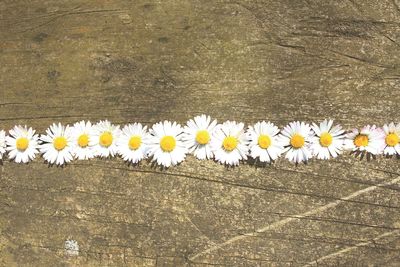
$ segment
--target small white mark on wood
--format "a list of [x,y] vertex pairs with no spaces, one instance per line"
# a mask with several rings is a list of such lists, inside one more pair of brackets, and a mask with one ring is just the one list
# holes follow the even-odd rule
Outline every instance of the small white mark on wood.
[[65,241],[64,247],[66,255],[71,256],[78,256],[79,254],[79,246],[77,241],[75,240],[69,239]]
[[126,14],[122,14],[120,15],[119,16],[119,17],[122,21],[124,24],[128,24],[132,23],[132,19],[131,19],[130,15]]

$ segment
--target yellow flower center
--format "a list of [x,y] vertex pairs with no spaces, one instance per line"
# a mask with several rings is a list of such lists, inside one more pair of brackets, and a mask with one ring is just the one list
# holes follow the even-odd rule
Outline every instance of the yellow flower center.
[[355,146],[359,147],[363,146],[364,147],[368,145],[369,141],[369,140],[368,136],[363,134],[360,134],[355,137],[354,142]]
[[172,136],[165,136],[161,139],[160,144],[160,146],[163,151],[165,152],[169,152],[173,151],[176,146],[176,141],[174,137]]
[[263,149],[267,149],[271,144],[271,140],[269,136],[267,135],[260,135],[258,139],[258,145]]
[[132,150],[137,150],[141,145],[142,141],[140,136],[132,136],[129,141],[129,148]]
[[232,136],[227,136],[223,141],[223,148],[227,151],[232,151],[237,147],[238,143],[238,139]]
[[104,147],[108,147],[112,145],[113,141],[113,137],[111,133],[112,132],[105,132],[101,134],[99,140],[100,141],[100,145]]
[[89,142],[89,136],[87,134],[83,134],[79,136],[78,141],[78,145],[82,148],[84,148],[88,146]]
[[18,150],[23,152],[24,151],[28,148],[29,144],[29,140],[27,138],[23,137],[22,137],[18,139],[17,138],[16,145],[16,146]]
[[333,138],[331,134],[327,132],[325,132],[320,135],[320,145],[324,147],[327,147],[331,145],[332,144]]
[[297,149],[303,147],[305,143],[305,140],[303,136],[299,134],[294,134],[291,138],[290,142],[291,146]]
[[61,136],[60,137],[56,137],[53,141],[53,145],[56,150],[60,151],[64,149],[67,145],[67,141],[65,137]]
[[202,145],[203,145],[207,144],[210,140],[210,136],[207,130],[199,130],[196,135],[196,142]]
[[395,133],[390,133],[386,136],[385,141],[387,145],[392,147],[397,145],[399,142],[399,136]]

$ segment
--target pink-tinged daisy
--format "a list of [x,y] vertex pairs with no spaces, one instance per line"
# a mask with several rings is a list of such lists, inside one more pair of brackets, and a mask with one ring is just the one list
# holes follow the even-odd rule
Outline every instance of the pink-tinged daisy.
[[374,125],[367,125],[360,130],[354,129],[346,135],[345,146],[346,149],[349,149],[355,152],[367,152],[372,154],[377,155],[382,153],[385,147],[385,132],[380,128]]
[[64,126],[59,123],[58,125],[56,124],[51,125],[46,131],[46,135],[41,135],[39,139],[43,142],[40,146],[40,152],[43,153],[43,156],[46,161],[51,164],[62,165],[69,162],[73,160],[72,150],[73,148],[72,142],[73,142],[72,132],[72,128],[69,126]]
[[156,161],[158,165],[168,167],[176,165],[184,160],[188,152],[187,148],[184,143],[183,138],[183,130],[181,126],[175,122],[165,121],[154,124],[149,131],[150,135],[146,144],[148,147],[148,155],[152,157],[152,161]]
[[211,141],[212,135],[217,124],[216,120],[211,121],[211,116],[202,115],[188,121],[184,129],[183,139],[190,153],[194,154],[196,158],[201,160],[213,158],[213,153],[211,147]]
[[392,122],[389,124],[384,124],[383,128],[385,135],[385,147],[383,153],[386,155],[393,155],[395,154],[400,155],[400,143],[399,145],[400,137],[400,123],[396,125]]
[[248,145],[248,141],[244,129],[244,124],[233,121],[226,121],[221,126],[220,124],[214,132],[213,137],[211,142],[211,146],[214,154],[215,160],[222,164],[234,166],[239,165],[240,160],[247,160],[247,154],[249,149]]
[[279,128],[272,123],[263,121],[262,122],[258,122],[253,126],[249,126],[246,134],[249,141],[250,154],[252,158],[259,158],[260,162],[270,162],[277,159],[281,154],[283,150],[283,145],[280,140],[279,135]]
[[323,159],[325,160],[330,158],[330,157],[334,158],[338,156],[342,152],[344,145],[344,140],[345,136],[344,131],[340,125],[333,126],[333,120],[325,120],[318,125],[313,123],[311,127],[315,134],[316,135],[312,138],[311,147],[312,153],[319,159]]
[[17,163],[27,163],[35,158],[39,148],[39,137],[32,128],[28,128],[27,126],[20,126],[15,126],[15,127],[9,131],[9,136],[6,137],[6,141],[8,154],[9,158],[14,160]]
[[291,122],[282,130],[280,135],[280,139],[284,147],[284,152],[286,152],[285,158],[292,162],[296,163],[305,162],[312,158],[311,148],[310,147],[313,135],[313,132],[309,124],[303,122],[295,121],[296,122]]

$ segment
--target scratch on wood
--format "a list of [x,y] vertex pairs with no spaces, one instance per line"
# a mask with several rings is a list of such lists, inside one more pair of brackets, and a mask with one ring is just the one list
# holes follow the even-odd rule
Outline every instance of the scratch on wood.
[[205,254],[221,249],[226,246],[232,243],[251,237],[256,236],[257,234],[281,227],[295,220],[307,217],[327,210],[335,207],[342,203],[343,200],[348,200],[352,199],[361,195],[372,191],[382,186],[386,186],[395,184],[400,182],[400,175],[399,177],[388,182],[379,184],[375,186],[371,186],[355,192],[345,197],[340,200],[335,201],[328,204],[311,210],[301,214],[296,215],[292,217],[281,220],[252,232],[236,236],[224,242],[211,247],[203,251],[198,253],[190,258],[191,261]]
[[307,266],[318,265],[322,261],[336,257],[342,255],[358,248],[367,246],[374,243],[374,242],[387,237],[398,235],[400,232],[400,230],[395,230],[393,231],[387,232],[376,237],[369,241],[359,242],[361,243],[356,244],[353,246],[348,247],[335,252],[324,256],[310,262],[303,266]]

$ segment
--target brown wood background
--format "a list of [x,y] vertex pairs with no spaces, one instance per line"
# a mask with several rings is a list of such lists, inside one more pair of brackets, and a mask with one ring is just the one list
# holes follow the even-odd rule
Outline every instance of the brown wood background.
[[[108,119],[120,124],[137,121],[150,125],[165,118],[183,123],[194,115],[207,113],[221,121],[229,119],[253,123],[259,120],[270,120],[281,127],[293,120],[317,121],[331,117],[347,128],[399,120],[400,96],[400,0],[235,0],[134,0],[71,0],[65,1],[29,0],[1,0],[0,5],[0,127],[7,130],[16,124],[27,124],[42,132],[53,122],[71,123],[83,119]],[[246,164],[234,169],[228,169],[212,161],[198,161],[191,156],[178,167],[163,171],[145,162],[135,167],[129,166],[120,159],[75,162],[63,168],[49,167],[40,158],[27,165],[18,165],[5,160],[0,167],[0,266],[251,266],[400,266],[400,160],[380,157],[368,162],[347,154],[335,160],[310,162],[297,167],[283,160],[265,168]],[[66,239],[75,239],[80,245],[79,256],[68,256],[63,246]]]

